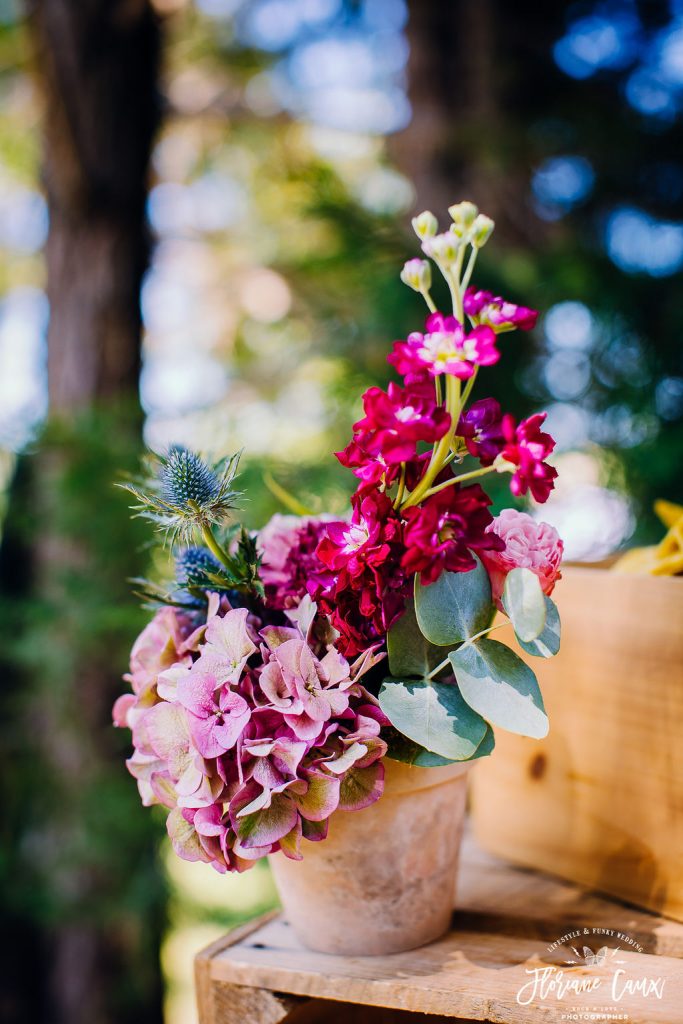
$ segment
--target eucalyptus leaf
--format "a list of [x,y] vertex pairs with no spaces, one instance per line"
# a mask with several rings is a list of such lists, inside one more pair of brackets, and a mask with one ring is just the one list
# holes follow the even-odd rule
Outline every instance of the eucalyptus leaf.
[[527,568],[518,567],[512,570],[507,575],[503,591],[502,602],[520,642],[531,642],[537,639],[544,629],[546,618],[546,609],[543,592],[537,575]]
[[487,730],[481,742],[472,756],[469,760],[474,760],[483,757],[490,756],[495,748],[495,740],[494,731],[491,726],[487,723]]
[[419,744],[409,739],[392,727],[383,729],[382,734],[388,745],[387,756],[394,760],[419,767],[439,767],[454,763],[458,763],[427,750]]
[[423,634],[431,643],[441,646],[451,646],[464,641],[487,628],[490,624],[494,610],[492,603],[491,589],[488,573],[475,555],[476,567],[468,572],[443,572],[433,584],[426,586],[421,585],[419,574],[415,579],[415,608],[418,625]]
[[390,673],[395,677],[412,677],[421,678],[429,674],[445,658],[445,651],[429,642],[419,628],[415,613],[414,603],[412,599],[407,602],[405,613],[401,617],[389,630],[387,636],[387,648]]
[[530,642],[519,641],[523,650],[530,655],[547,658],[552,657],[558,653],[560,648],[561,629],[560,616],[557,607],[550,597],[545,594],[546,619],[545,626],[541,634],[534,640]]
[[474,643],[467,643],[449,654],[462,696],[471,708],[493,725],[498,726],[512,732],[535,738],[542,738],[548,733],[548,722],[541,693],[534,673],[513,650],[498,641],[484,638]]
[[395,728],[401,733],[430,752],[453,761],[467,760],[473,755],[485,736],[487,725],[483,718],[466,703],[454,682],[446,683],[423,679],[398,679],[390,677],[383,681],[379,696],[380,706]]

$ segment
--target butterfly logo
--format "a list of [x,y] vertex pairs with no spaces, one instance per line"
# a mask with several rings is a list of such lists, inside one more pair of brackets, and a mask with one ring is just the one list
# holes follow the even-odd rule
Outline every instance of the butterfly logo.
[[571,948],[578,960],[568,960],[567,964],[585,964],[586,966],[599,967],[605,963],[608,953],[608,947],[604,946],[599,949],[595,952],[587,946],[583,946],[583,951],[581,954],[573,945]]

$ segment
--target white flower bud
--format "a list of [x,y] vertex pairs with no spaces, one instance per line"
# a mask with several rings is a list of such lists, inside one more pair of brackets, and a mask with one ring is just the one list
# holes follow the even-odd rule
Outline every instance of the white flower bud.
[[450,207],[448,211],[454,223],[455,224],[464,228],[468,228],[473,224],[478,213],[478,207],[473,203],[469,201],[463,201]]
[[431,266],[427,260],[416,258],[406,262],[401,272],[400,277],[405,284],[417,292],[425,292],[430,289],[432,281],[431,270]]
[[438,222],[434,214],[429,211],[424,211],[416,217],[412,219],[412,225],[415,232],[420,239],[424,239],[436,235],[438,228]]
[[494,229],[494,221],[486,215],[480,214],[475,219],[471,228],[471,243],[476,248],[481,248],[486,244]]
[[440,265],[444,267],[448,267],[455,263],[459,252],[463,244],[463,239],[458,237],[453,231],[448,231],[424,240],[422,247],[424,252],[431,257]]

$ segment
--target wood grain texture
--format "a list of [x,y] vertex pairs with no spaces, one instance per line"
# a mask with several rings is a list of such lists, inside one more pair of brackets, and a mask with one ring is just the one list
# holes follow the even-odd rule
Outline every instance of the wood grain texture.
[[[584,894],[577,886],[506,864],[467,841],[459,883],[460,894],[453,929],[444,939],[412,952],[373,957],[347,957],[314,953],[301,947],[287,923],[278,916],[213,946],[201,956],[205,985],[215,991],[218,986],[243,986],[262,992],[292,995],[347,1004],[348,1016],[339,1019],[353,1021],[358,1006],[501,1024],[553,1024],[565,1021],[568,1007],[592,1008],[613,1003],[594,992],[568,995],[560,1001],[552,994],[525,1007],[516,1000],[520,987],[531,979],[527,971],[564,963],[569,951],[550,952],[547,947],[569,931],[595,928],[626,932],[643,945],[645,952],[625,951],[621,941],[592,933],[582,941],[594,948],[600,945],[619,946],[628,979],[663,978],[664,998],[660,1000],[637,993],[622,1000],[618,1012],[627,1013],[630,1024],[682,1024],[683,993],[683,926],[594,895]],[[571,979],[599,978],[606,989],[612,979],[613,967],[563,967]],[[333,1015],[316,1017],[319,1007],[304,1002],[285,1019],[292,1022],[334,1021]],[[234,1017],[216,1015],[216,1000],[212,1001],[211,1016],[201,1016],[201,1024],[232,1024]],[[374,1019],[366,1014],[359,1021]]]
[[538,674],[552,726],[546,740],[534,741],[497,731],[495,756],[477,764],[472,773],[473,817],[477,839],[493,852],[542,870],[549,871],[683,921],[683,580],[679,578],[628,577],[598,569],[568,568],[555,593],[563,625],[562,651],[554,660],[529,659]]

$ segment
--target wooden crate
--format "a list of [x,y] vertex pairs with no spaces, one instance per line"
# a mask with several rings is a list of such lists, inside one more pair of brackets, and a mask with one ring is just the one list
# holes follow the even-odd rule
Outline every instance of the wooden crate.
[[475,835],[484,847],[514,861],[554,873],[683,921],[683,579],[627,576],[596,568],[568,568],[555,594],[562,618],[563,636],[561,654],[553,660],[529,659],[538,674],[551,722],[549,737],[539,742],[497,731],[497,747],[492,757],[478,763],[472,773],[472,800]]
[[[196,984],[200,1024],[429,1024],[445,1019],[502,1024],[566,1024],[567,1020],[617,1019],[634,1024],[682,1024],[683,1009],[683,925],[586,893],[575,885],[510,865],[483,852],[468,840],[464,846],[459,882],[460,894],[451,932],[437,942],[410,952],[368,957],[338,956],[311,952],[301,947],[284,918],[272,914],[223,937],[196,957]],[[547,964],[564,963],[568,948],[558,955],[551,950],[559,938],[575,930],[592,949],[604,944],[619,949],[618,961],[634,986],[611,1010],[619,1017],[590,1016],[595,1006],[609,1003],[609,979],[615,967],[564,966],[563,979],[583,983],[597,977],[602,983],[601,990],[542,994],[523,1005],[518,998],[520,987],[529,983],[529,971],[544,970]],[[661,979],[661,999],[638,988],[654,978]],[[642,952],[625,948],[624,933],[639,943]]]

